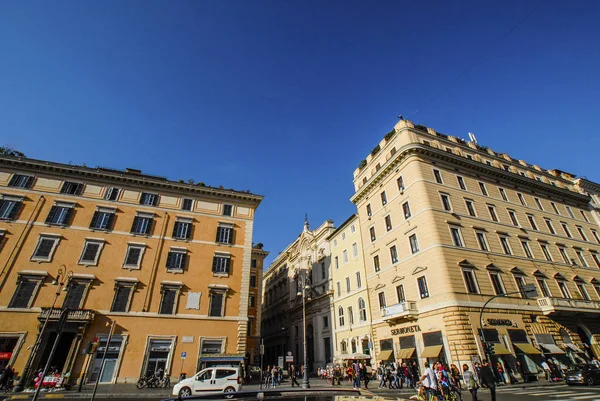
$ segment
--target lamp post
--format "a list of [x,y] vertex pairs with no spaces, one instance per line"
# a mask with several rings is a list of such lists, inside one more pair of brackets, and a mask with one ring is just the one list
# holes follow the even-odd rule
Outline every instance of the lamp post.
[[[310,387],[309,379],[308,375],[307,354],[306,322],[306,309],[307,291],[311,289],[310,285],[310,281],[307,275],[307,272],[305,271],[304,275],[298,275],[298,284],[299,286],[297,296],[302,296],[302,305],[303,327],[303,348],[304,366],[302,386],[303,389],[309,389]],[[310,301],[310,298],[307,299]]]
[[66,272],[67,267],[63,264],[58,268],[57,277],[53,280],[52,285],[58,286],[56,291],[54,300],[37,337],[29,357],[24,367],[18,382],[13,389],[14,392],[23,392],[29,372],[31,368],[31,364],[36,355],[46,328],[56,303],[63,287],[65,278],[70,281],[73,273],[70,271]]
[[507,293],[494,296],[484,303],[480,312],[479,321],[480,321],[481,331],[482,346],[483,346],[485,356],[488,361],[491,362],[491,356],[489,347],[486,346],[485,334],[484,329],[483,318],[483,314],[487,305],[496,298],[505,297],[509,295],[519,294],[523,293],[528,298],[536,298],[538,294],[536,288],[534,284],[528,284],[523,287],[521,292],[521,290],[514,292]]

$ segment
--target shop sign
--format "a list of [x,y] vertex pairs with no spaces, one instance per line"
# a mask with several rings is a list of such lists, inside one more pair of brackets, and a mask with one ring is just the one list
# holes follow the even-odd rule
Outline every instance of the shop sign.
[[401,335],[405,334],[412,333],[420,332],[421,330],[419,325],[412,325],[414,326],[403,327],[405,328],[393,329],[391,331],[391,335]]
[[[111,346],[108,348],[108,352],[119,352],[120,350],[120,346]],[[98,347],[97,351],[100,352],[104,352],[106,349],[106,347]]]
[[168,352],[170,351],[170,347],[163,347],[159,346],[157,347],[153,347],[152,346],[151,351],[156,352]]
[[490,326],[500,326],[517,327],[517,325],[515,321],[508,319],[487,319],[487,324]]
[[12,356],[12,352],[0,352],[0,359],[10,359]]
[[183,336],[182,339],[182,343],[193,343],[194,341],[194,337],[192,336]]

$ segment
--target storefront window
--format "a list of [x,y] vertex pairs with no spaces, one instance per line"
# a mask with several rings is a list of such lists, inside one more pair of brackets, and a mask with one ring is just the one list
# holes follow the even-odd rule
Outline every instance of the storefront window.
[[96,353],[94,357],[94,362],[91,373],[88,382],[96,382],[105,352],[106,352],[105,366],[100,379],[100,383],[109,383],[111,382],[117,366],[120,353],[123,342],[123,337],[119,335],[115,335],[111,339],[110,345],[107,350],[106,344],[107,344],[108,337],[99,337],[99,345]]
[[4,369],[9,363],[13,355],[14,351],[20,337],[0,337],[0,369]]
[[170,352],[171,352],[172,340],[168,339],[156,339],[154,340],[150,340],[150,344],[147,356],[147,360],[145,372],[146,376],[150,376],[159,371],[159,370],[166,371],[167,364]]

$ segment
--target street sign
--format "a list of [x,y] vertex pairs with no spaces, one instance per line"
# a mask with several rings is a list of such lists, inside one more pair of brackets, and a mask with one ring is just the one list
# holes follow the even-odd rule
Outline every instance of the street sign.
[[294,361],[294,359],[292,355],[287,355],[285,358],[285,362],[288,363],[293,363]]
[[284,365],[284,357],[282,356],[278,356],[278,363],[277,365],[281,368],[283,369]]
[[288,351],[287,354],[287,356],[292,356],[292,352],[290,351]]
[[182,352],[181,354],[181,358],[184,359],[186,358],[187,354],[186,352]]

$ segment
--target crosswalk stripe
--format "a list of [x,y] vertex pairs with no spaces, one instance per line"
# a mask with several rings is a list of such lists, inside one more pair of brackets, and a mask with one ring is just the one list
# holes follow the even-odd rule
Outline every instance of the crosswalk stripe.
[[573,395],[579,395],[582,393],[574,391],[570,391],[568,392],[561,392],[553,394],[548,395],[548,397],[561,397]]
[[575,391],[568,391],[556,392],[551,390],[547,390],[545,391],[531,392],[522,393],[518,393],[524,395],[536,396],[540,396],[545,395],[553,397],[558,397],[566,395],[574,395],[581,394]]
[[574,397],[569,398],[572,400],[577,400],[594,399],[600,399],[600,394],[594,394],[590,395],[586,395]]

